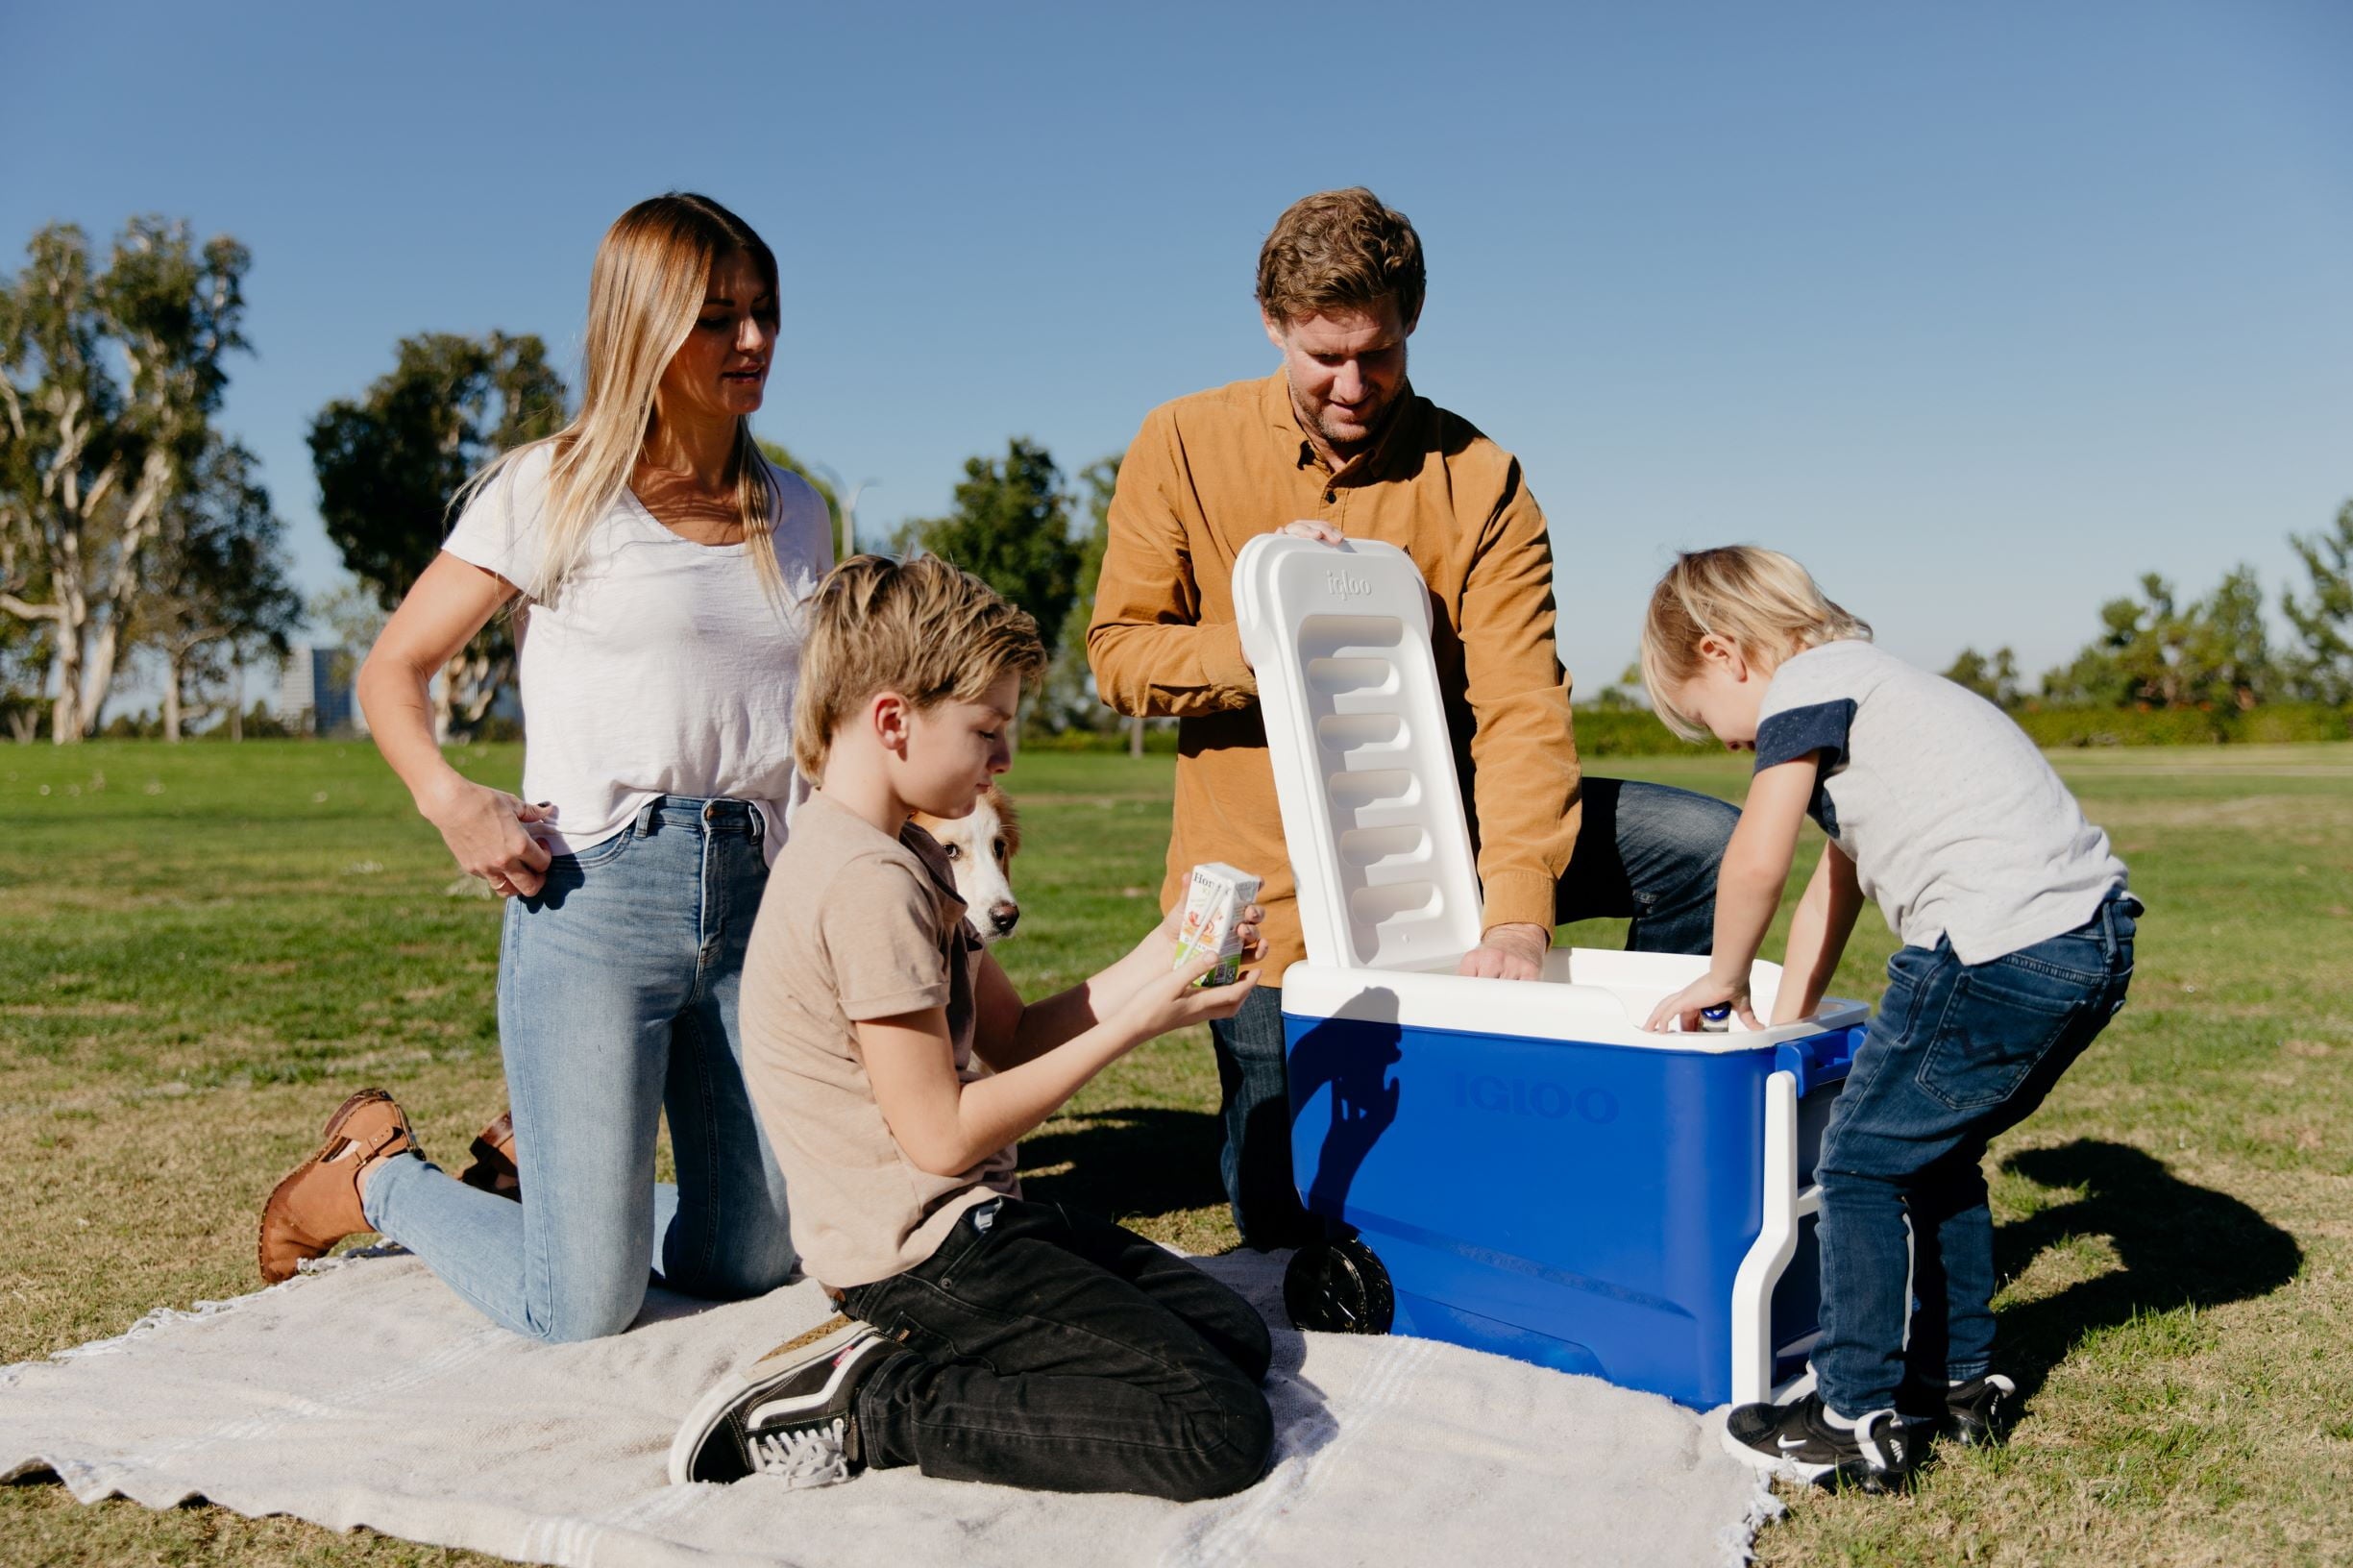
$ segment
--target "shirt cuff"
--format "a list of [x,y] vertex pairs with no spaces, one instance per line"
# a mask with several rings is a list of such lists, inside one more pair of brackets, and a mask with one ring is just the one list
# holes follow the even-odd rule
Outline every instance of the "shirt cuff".
[[1549,932],[1554,929],[1557,896],[1557,880],[1540,871],[1506,871],[1482,879],[1484,901],[1482,931],[1505,924],[1533,924]]
[[1785,710],[1762,720],[1752,743],[1755,756],[1753,771],[1757,772],[1822,751],[1826,753],[1825,772],[1841,768],[1847,760],[1850,732],[1858,707],[1854,699],[1840,699]]
[[1258,689],[1255,674],[1243,655],[1238,623],[1205,625],[1201,629],[1205,633],[1198,650],[1204,675],[1213,687],[1246,697],[1255,697]]
[[883,995],[854,999],[843,998],[840,1003],[844,1016],[853,1021],[864,1021],[905,1015],[947,1005],[951,988],[944,982]]

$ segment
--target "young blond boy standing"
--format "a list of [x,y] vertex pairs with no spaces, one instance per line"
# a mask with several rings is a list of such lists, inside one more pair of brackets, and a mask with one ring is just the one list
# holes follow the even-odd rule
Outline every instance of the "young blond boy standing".
[[1033,620],[971,576],[932,556],[900,564],[862,555],[836,567],[811,601],[794,731],[797,761],[820,783],[779,852],[744,969],[745,1076],[786,1177],[794,1239],[805,1266],[848,1315],[710,1390],[681,1429],[671,1458],[673,1482],[731,1481],[759,1470],[802,1486],[845,1480],[858,1468],[916,1464],[927,1475],[1064,1491],[1131,1491],[1185,1500],[1227,1494],[1258,1479],[1272,1448],[1272,1421],[1260,1384],[1269,1362],[1269,1335],[1253,1308],[1186,1262],[1114,1224],[1019,1198],[1013,1146],[1103,1067],[1140,1042],[1178,1027],[1233,1015],[1254,983],[1196,988],[1210,962],[1174,971],[1168,922],[1083,986],[1026,1005],[966,921],[944,851],[909,816],[963,817],[1011,759],[1007,740],[1022,683],[1045,665]]
[[1658,1005],[1649,1026],[1696,1028],[1703,1009],[1727,1005],[1756,1028],[1748,976],[1785,889],[1802,820],[1809,815],[1830,839],[1792,919],[1773,1024],[1810,1017],[1822,999],[1865,898],[1876,900],[1903,944],[1888,964],[1889,983],[1823,1132],[1818,1159],[1821,1332],[1810,1355],[1816,1388],[1789,1405],[1744,1404],[1728,1414],[1725,1444],[1745,1462],[1878,1491],[1908,1485],[1928,1428],[1974,1444],[2001,1441],[2014,1383],[1994,1369],[1996,1269],[1983,1160],[1990,1140],[2028,1116],[2126,1001],[2141,903],[2127,892],[2127,870],[2029,739],[1990,702],[1877,649],[1866,625],[1825,597],[1801,564],[1773,551],[1737,546],[1683,553],[1654,590],[1640,642],[1643,675],[1662,721],[1689,737],[1704,730],[1755,756],[1755,772],[1719,875],[1710,972]]

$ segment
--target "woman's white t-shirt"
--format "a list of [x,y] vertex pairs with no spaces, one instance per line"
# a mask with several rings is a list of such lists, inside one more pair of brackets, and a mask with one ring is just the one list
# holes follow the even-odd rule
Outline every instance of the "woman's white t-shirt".
[[[761,806],[770,859],[784,837],[787,811],[806,792],[792,759],[792,709],[805,627],[804,601],[830,562],[830,525],[824,502],[805,480],[771,467],[776,509],[772,537],[784,592],[772,600],[744,544],[705,547],[660,525],[626,487],[593,527],[582,560],[549,602],[531,602],[518,630],[526,747],[523,799],[552,804],[553,821],[533,830],[552,853],[573,853],[609,838],[649,801],[664,795],[738,797]],[[445,545],[448,552],[523,587],[537,574],[550,453],[542,447],[513,462],[472,499]]]

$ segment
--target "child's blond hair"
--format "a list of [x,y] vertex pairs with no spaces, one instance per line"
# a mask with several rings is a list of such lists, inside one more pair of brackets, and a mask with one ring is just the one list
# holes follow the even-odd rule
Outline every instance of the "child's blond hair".
[[1009,673],[1029,683],[1041,676],[1048,661],[1034,620],[977,577],[934,555],[920,555],[901,563],[871,553],[845,559],[830,571],[807,602],[808,631],[802,651],[794,716],[794,756],[806,775],[821,777],[835,731],[869,698],[883,691],[896,692],[919,711],[947,700],[978,701]]
[[1801,651],[1838,640],[1870,640],[1872,627],[1825,596],[1801,562],[1779,552],[1752,546],[1732,546],[1680,553],[1653,592],[1641,635],[1640,667],[1655,712],[1668,728],[1687,740],[1706,739],[1707,730],[1675,705],[1672,695],[1701,671],[1701,641],[1711,633],[1737,645],[1744,657],[1771,668]]

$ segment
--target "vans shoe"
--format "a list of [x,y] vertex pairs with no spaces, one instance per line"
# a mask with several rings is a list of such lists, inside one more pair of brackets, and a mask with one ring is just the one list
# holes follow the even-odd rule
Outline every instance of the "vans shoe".
[[672,1483],[730,1482],[755,1473],[776,1475],[792,1488],[821,1486],[843,1482],[863,1467],[855,1417],[855,1395],[873,1369],[907,1349],[867,1325],[838,1315],[727,1378],[708,1391],[681,1424],[670,1452],[669,1472]]

